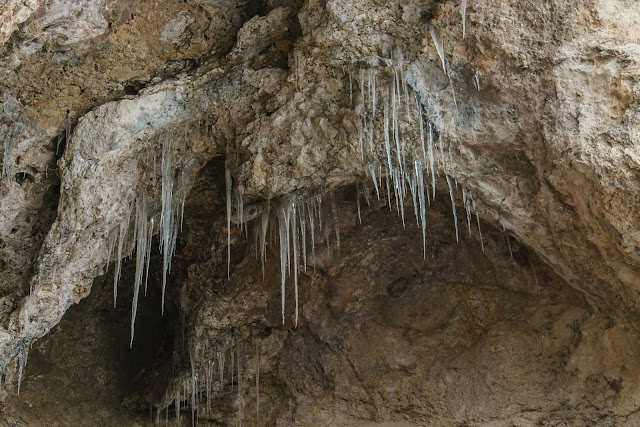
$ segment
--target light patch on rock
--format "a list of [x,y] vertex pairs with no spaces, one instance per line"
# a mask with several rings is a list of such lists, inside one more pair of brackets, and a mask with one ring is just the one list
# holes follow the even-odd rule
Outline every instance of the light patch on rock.
[[169,43],[180,44],[183,35],[189,26],[195,21],[195,17],[188,12],[183,11],[171,19],[165,26],[161,34],[161,43]]

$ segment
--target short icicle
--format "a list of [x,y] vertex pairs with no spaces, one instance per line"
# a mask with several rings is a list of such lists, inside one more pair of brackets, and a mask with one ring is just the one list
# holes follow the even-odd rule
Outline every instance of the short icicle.
[[465,38],[466,34],[466,14],[467,4],[467,0],[462,0],[461,5],[462,24],[463,34],[463,39]]
[[443,44],[438,35],[434,27],[432,26],[431,25],[430,32],[431,36],[435,45],[437,52],[441,60],[444,73],[448,75],[446,64],[444,49]]

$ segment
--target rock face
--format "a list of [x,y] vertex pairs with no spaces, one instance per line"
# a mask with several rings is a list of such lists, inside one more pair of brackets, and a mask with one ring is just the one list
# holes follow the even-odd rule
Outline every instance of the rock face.
[[[251,425],[427,425],[636,424],[640,260],[640,130],[637,118],[640,75],[640,7],[622,0],[566,2],[313,0],[137,2],[9,2],[0,7],[3,171],[0,188],[0,364],[9,386],[3,390],[7,419],[29,425],[44,419],[75,425],[90,416],[98,423],[142,423],[166,414],[224,425],[242,421]],[[120,348],[92,358],[87,350],[126,339],[125,298],[138,309],[131,363]],[[91,398],[66,394],[64,406],[83,399],[77,411],[62,412],[45,396],[74,386],[77,375]],[[161,328],[153,345],[144,346],[153,328]],[[118,376],[106,392],[91,388]],[[111,288],[118,290],[117,308],[111,309]],[[138,262],[120,261],[132,252]],[[111,319],[103,330],[97,318]]]

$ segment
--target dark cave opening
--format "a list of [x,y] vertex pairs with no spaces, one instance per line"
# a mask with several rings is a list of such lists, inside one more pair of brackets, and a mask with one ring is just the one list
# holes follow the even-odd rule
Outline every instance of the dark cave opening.
[[108,273],[95,279],[90,295],[69,309],[61,321],[50,333],[33,344],[19,395],[13,395],[17,407],[22,409],[20,415],[27,424],[40,420],[55,420],[64,425],[110,425],[116,420],[128,425],[148,420],[151,406],[162,396],[173,373],[174,344],[180,316],[177,306],[169,293],[165,300],[165,314],[161,315],[161,276],[156,273],[162,271],[161,260],[154,240],[147,295],[140,294],[133,345],[129,348],[135,260],[123,260],[122,273],[118,286],[117,306],[113,308],[113,264],[109,268]]

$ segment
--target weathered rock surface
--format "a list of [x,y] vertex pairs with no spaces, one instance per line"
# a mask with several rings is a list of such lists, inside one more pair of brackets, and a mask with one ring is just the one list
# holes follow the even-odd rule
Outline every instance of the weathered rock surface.
[[[176,188],[188,196],[184,211],[187,236],[179,237],[167,298],[185,324],[185,348],[174,344],[176,371],[162,370],[163,378],[127,401],[131,409],[171,406],[184,379],[191,375],[190,359],[200,367],[232,348],[244,356],[246,378],[255,377],[256,348],[260,348],[264,401],[261,423],[288,425],[356,424],[369,422],[458,423],[499,423],[635,424],[640,299],[640,130],[637,117],[640,74],[640,6],[625,0],[589,0],[573,6],[565,2],[313,0],[302,1],[72,2],[7,2],[0,6],[1,139],[4,151],[0,203],[0,364],[12,385],[17,379],[16,361],[26,357],[27,348],[56,340],[57,333],[43,339],[75,302],[86,317],[105,297],[83,304],[114,257],[109,245],[141,194],[149,195],[155,234],[162,231],[162,147],[171,141]],[[244,201],[244,219],[259,217],[263,200],[314,194],[368,181],[368,164],[385,165],[383,112],[393,96],[396,75],[398,95],[420,105],[425,134],[430,126],[443,155],[437,159],[437,207],[430,215],[427,261],[422,261],[422,241],[414,235],[411,201],[406,199],[407,232],[398,218],[384,215],[377,204],[365,214],[363,227],[355,226],[354,197],[342,195],[340,255],[315,256],[316,272],[301,279],[300,327],[279,326],[279,270],[270,259],[263,283],[260,262],[249,259],[255,243],[233,227],[232,276],[227,281],[224,170],[233,177],[233,222],[242,222],[236,199]],[[484,224],[486,255],[470,240],[451,246],[452,220],[443,221],[450,178],[460,207],[469,193]],[[230,383],[215,398],[215,411],[198,407],[199,417],[232,424],[239,402],[244,402],[246,422],[255,424],[252,391],[247,385],[234,400],[236,384]],[[405,154],[410,166],[423,155],[416,116],[400,119],[392,105],[386,111],[399,126],[396,155]],[[371,76],[378,78],[378,115],[372,126],[373,148],[359,149],[364,120],[371,118]],[[504,229],[518,248],[513,266],[497,234]],[[155,253],[152,286],[162,287],[161,255]],[[457,210],[461,237],[467,213]],[[125,254],[134,250],[131,238],[124,245]],[[39,417],[13,410],[14,417]],[[166,328],[184,328],[177,319]],[[125,274],[119,286],[134,282]]]
[[[638,422],[635,404],[638,385],[638,334],[595,309],[525,247],[484,225],[485,254],[478,239],[465,233],[457,244],[447,203],[438,203],[429,214],[431,229],[424,259],[419,231],[412,222],[404,230],[400,220],[381,205],[362,209],[362,225],[358,223],[353,189],[337,194],[341,235],[340,251],[321,240],[300,282],[302,310],[298,327],[294,328],[291,281],[288,292],[286,325],[280,322],[278,253],[269,254],[263,280],[260,261],[238,232],[234,236],[232,281],[226,282],[224,219],[210,220],[223,206],[222,161],[208,165],[196,182],[185,208],[186,218],[169,293],[171,303],[163,320],[158,314],[161,258],[154,255],[151,293],[141,302],[136,342],[132,350],[127,349],[133,263],[125,264],[118,309],[111,308],[113,271],[97,279],[88,298],[71,308],[52,332],[34,345],[20,395],[11,397],[9,419],[29,426],[45,418],[65,425],[110,423],[143,424],[175,419],[175,388],[182,393],[182,422],[188,426],[192,412],[181,382],[190,377],[192,360],[201,379],[211,375],[211,387],[204,382],[197,412],[199,424],[230,425],[241,421],[248,425],[630,425]],[[224,378],[220,387],[219,360],[225,353]],[[259,394],[256,385],[256,372],[259,365]]]

